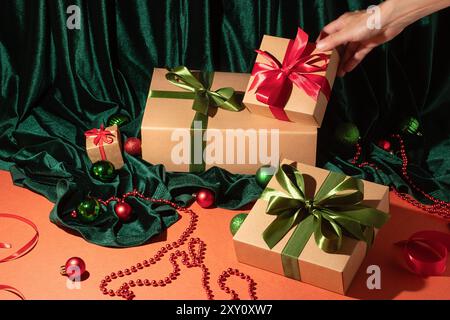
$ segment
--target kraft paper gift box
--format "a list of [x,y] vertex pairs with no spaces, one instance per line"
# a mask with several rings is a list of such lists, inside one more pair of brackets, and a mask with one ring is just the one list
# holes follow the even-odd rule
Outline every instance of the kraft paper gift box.
[[[387,221],[389,208],[389,192],[388,187],[365,181],[356,179],[311,166],[284,160],[280,166],[284,172],[278,171],[275,177],[271,179],[261,198],[255,204],[233,239],[238,261],[338,293],[344,294],[350,285],[354,276],[362,263],[368,248],[367,243],[371,243],[378,228]],[[289,193],[282,187],[282,183],[292,189],[295,184],[291,168],[296,168],[304,180],[305,208],[318,207],[332,209],[334,216],[341,217],[333,221],[354,229],[356,224],[341,219],[347,217],[362,219],[363,224],[372,226],[361,231],[365,238],[350,237],[346,228],[340,227],[344,232],[340,248],[335,241],[323,241],[320,232],[329,237],[334,233],[327,232],[329,226],[319,223],[314,225],[319,221],[318,217],[327,224],[325,218],[333,215],[319,214],[324,211],[314,211],[317,216],[303,212],[303,216],[291,216],[300,205],[301,201],[289,199],[288,203],[281,204],[276,201],[285,201],[274,198],[267,198],[274,192],[281,192],[285,195]],[[347,201],[354,202],[358,200],[354,193],[355,185],[364,186],[359,196],[363,195],[362,207],[347,206],[343,216],[340,210],[332,207],[332,202],[338,202],[342,205],[350,205],[329,191],[331,185],[340,185],[336,193],[341,196],[348,195]],[[297,218],[293,226],[283,224],[291,218]],[[364,212],[360,211],[350,211],[350,208],[363,208]],[[288,183],[283,182],[283,177],[291,176]],[[366,212],[368,208],[376,208],[371,210],[370,217]],[[342,179],[346,179],[344,184],[340,184]],[[298,189],[290,192],[295,195]],[[316,230],[319,237],[316,242]],[[327,198],[324,194],[333,195]],[[314,199],[313,203],[306,199]],[[315,229],[320,225],[322,229]],[[364,239],[369,242],[357,240]]]
[[122,150],[120,132],[116,124],[115,125],[105,128],[101,125],[100,129],[95,128],[85,132],[86,142],[86,148],[87,154],[92,163],[102,160],[106,160],[111,162],[116,169],[120,169],[124,164],[122,154]]
[[[153,74],[149,94],[143,118],[141,130],[143,159],[153,164],[163,164],[168,171],[187,172],[200,172],[214,166],[220,167],[233,173],[254,174],[260,166],[267,164],[277,166],[281,157],[290,157],[299,159],[305,163],[314,164],[316,157],[317,128],[313,127],[306,127],[296,124],[252,115],[245,109],[235,112],[218,108],[209,108],[207,128],[203,137],[207,140],[202,159],[202,148],[191,153],[191,147],[202,145],[202,130],[193,127],[193,119],[197,116],[197,112],[193,109],[194,99],[189,98],[190,92],[175,85],[166,79],[167,70],[155,68]],[[216,90],[220,88],[231,87],[237,92],[244,92],[250,74],[216,72],[208,75],[212,78],[211,90]],[[177,97],[179,93],[188,95],[184,98]],[[171,97],[165,96],[167,91]],[[198,166],[203,162],[205,166]]]
[[309,126],[320,127],[324,116],[331,91],[335,78],[339,61],[339,56],[336,50],[321,52],[315,49],[315,45],[308,42],[308,35],[299,28],[295,40],[264,35],[258,53],[251,77],[248,84],[243,102],[252,113],[260,115],[298,123]]

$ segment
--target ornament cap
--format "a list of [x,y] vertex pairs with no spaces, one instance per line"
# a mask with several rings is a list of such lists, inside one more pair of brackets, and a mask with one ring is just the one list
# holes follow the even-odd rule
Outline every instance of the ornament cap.
[[67,274],[66,269],[64,265],[60,266],[60,274],[63,276],[67,276]]

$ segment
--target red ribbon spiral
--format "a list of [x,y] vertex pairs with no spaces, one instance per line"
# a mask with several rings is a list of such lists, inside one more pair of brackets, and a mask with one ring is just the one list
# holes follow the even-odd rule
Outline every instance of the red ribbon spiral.
[[413,272],[422,276],[437,276],[441,275],[446,271],[448,254],[450,250],[450,234],[437,231],[421,231],[416,233],[415,233],[407,240],[401,241],[395,244],[402,246],[403,248],[404,259]]
[[[4,258],[0,259],[0,263],[11,261],[19,258],[23,256],[29,252],[34,248],[38,241],[39,237],[39,233],[36,225],[31,221],[27,219],[17,215],[5,213],[0,213],[0,218],[9,218],[13,219],[18,220],[27,224],[33,228],[36,234],[27,243],[14,253]],[[4,285],[0,284],[0,291],[3,290],[8,291],[18,296],[23,300],[25,299],[24,295],[17,289],[8,285]],[[7,243],[0,242],[0,248],[8,249],[12,248],[11,244]]]

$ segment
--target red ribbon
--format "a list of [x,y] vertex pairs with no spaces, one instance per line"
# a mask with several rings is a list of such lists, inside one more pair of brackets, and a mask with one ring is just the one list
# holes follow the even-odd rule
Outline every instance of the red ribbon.
[[[39,237],[39,233],[36,225],[31,221],[27,219],[17,215],[4,213],[0,213],[0,218],[8,218],[18,220],[27,224],[33,228],[36,234],[27,243],[14,253],[4,258],[0,259],[0,263],[11,261],[19,258],[23,256],[32,250],[36,245],[38,241]],[[11,292],[17,295],[23,300],[25,299],[24,295],[20,291],[13,287],[6,285],[0,285],[0,290],[3,290]],[[8,249],[12,248],[11,244],[5,243],[0,242],[0,248]]]
[[99,147],[101,158],[102,160],[106,160],[106,153],[103,145],[104,143],[109,144],[113,143],[114,141],[114,134],[110,131],[109,130],[105,130],[103,125],[101,125],[99,130],[96,128],[86,131],[85,134],[86,137],[94,137],[93,141],[95,145]]
[[23,294],[17,289],[13,287],[6,285],[1,285],[0,283],[0,291],[2,290],[10,292],[14,294],[20,298],[21,300],[25,300],[25,298]]
[[[331,94],[331,87],[326,77],[314,73],[326,71],[329,61],[329,54],[321,53],[311,54],[315,49],[315,43],[308,43],[308,36],[302,29],[298,28],[296,39],[290,41],[282,63],[281,63],[267,51],[256,50],[256,52],[266,59],[269,63],[256,62],[252,71],[254,78],[249,90],[256,88],[256,97],[258,101],[268,105],[273,115],[280,120],[289,121],[284,109],[292,91],[293,84],[302,89],[313,99],[317,100],[321,90],[328,100]],[[317,65],[318,62],[324,62],[321,66]]]
[[450,250],[450,234],[436,231],[421,231],[416,233],[415,233],[407,240],[401,241],[395,244],[402,246],[404,257],[406,262],[413,272],[422,276],[437,276],[441,275],[446,271],[448,254]]

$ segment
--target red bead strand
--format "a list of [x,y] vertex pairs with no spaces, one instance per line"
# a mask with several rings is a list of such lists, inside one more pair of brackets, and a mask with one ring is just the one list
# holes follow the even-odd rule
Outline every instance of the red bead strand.
[[[156,199],[147,197],[135,190],[125,194],[120,198],[114,196],[106,200],[97,199],[100,203],[106,206],[113,201],[122,201],[128,197],[135,197],[151,202],[169,205],[179,212],[185,213],[189,215],[189,224],[177,240],[166,244],[156,251],[156,254],[148,259],[128,268],[114,272],[106,276],[101,280],[99,288],[103,294],[111,296],[118,296],[127,300],[132,300],[135,296],[134,291],[130,289],[137,286],[160,287],[169,285],[180,276],[181,270],[179,261],[188,268],[200,268],[202,272],[201,284],[206,294],[207,299],[213,300],[214,296],[210,284],[210,273],[208,268],[204,263],[204,259],[206,251],[206,245],[202,239],[191,237],[197,226],[198,216],[195,212],[188,208],[180,206],[173,202],[165,199]],[[166,255],[169,255],[169,261],[172,267],[171,272],[165,277],[153,279],[139,279],[126,281],[115,291],[107,288],[112,279],[116,279],[139,271],[154,265]],[[235,300],[239,299],[239,295],[225,284],[231,274],[244,280],[248,283],[248,292],[251,300],[256,300],[256,282],[249,276],[236,269],[229,268],[222,273],[218,280],[219,288],[227,293]],[[178,248],[183,245],[187,242],[187,250],[180,251]]]
[[406,193],[403,193],[397,190],[394,190],[397,195],[404,200],[417,207],[431,214],[435,214],[442,217],[446,219],[450,219],[450,203],[444,201],[436,198],[427,193],[415,184],[411,178],[408,173],[408,159],[403,139],[401,137],[399,134],[393,134],[391,138],[397,139],[400,147],[400,154],[402,161],[402,175],[412,189],[421,194],[433,203],[432,205],[425,205],[416,200]]
[[[400,134],[392,134],[391,137],[397,140],[400,149],[399,151],[402,163],[401,174],[404,179],[412,189],[421,194],[434,204],[426,205],[413,198],[411,195],[400,191],[392,187],[391,188],[399,198],[424,211],[431,214],[437,215],[445,219],[450,219],[450,203],[443,201],[432,196],[416,185],[408,173],[408,159],[404,142]],[[367,166],[370,166],[376,170],[380,170],[375,164],[365,161],[359,163],[362,152],[362,148],[359,142],[356,146],[355,156],[349,161],[360,168]]]

